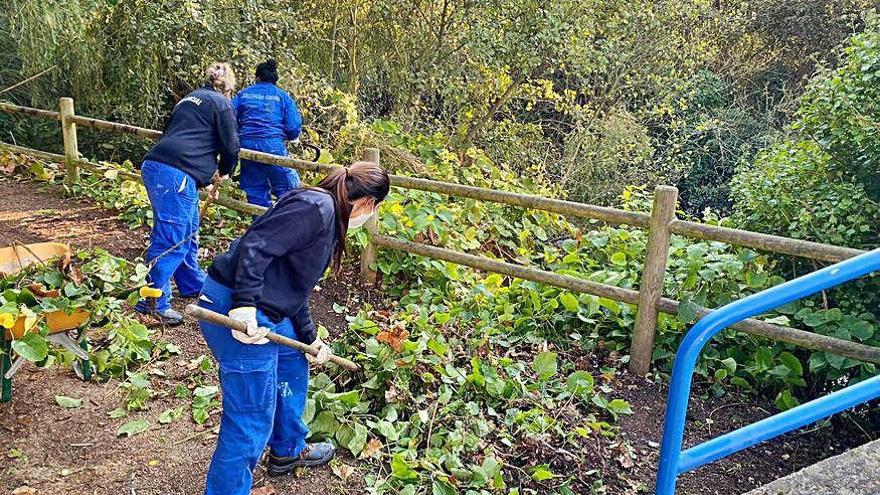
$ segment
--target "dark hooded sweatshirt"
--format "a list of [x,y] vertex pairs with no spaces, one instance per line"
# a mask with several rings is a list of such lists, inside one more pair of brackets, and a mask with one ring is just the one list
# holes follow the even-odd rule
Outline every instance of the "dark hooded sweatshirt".
[[[227,175],[231,174],[237,162],[240,148],[234,112],[228,100],[221,94],[207,87],[203,87],[192,92],[178,102],[174,109],[162,136],[143,159],[163,163],[179,169],[191,176],[199,187],[204,187],[211,183],[214,173],[219,170],[220,175]],[[218,167],[217,154],[220,158]]]
[[232,307],[257,307],[275,322],[289,317],[300,341],[310,343],[316,339],[316,330],[310,315],[308,298],[330,264],[337,240],[335,207],[333,199],[328,193],[309,189],[295,189],[285,195],[272,207],[255,221],[243,236],[233,242],[227,252],[216,257],[208,272],[214,280],[232,289]]

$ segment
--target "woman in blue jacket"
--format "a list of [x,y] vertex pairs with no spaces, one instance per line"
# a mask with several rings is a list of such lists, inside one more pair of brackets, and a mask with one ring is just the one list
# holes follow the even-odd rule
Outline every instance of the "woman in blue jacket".
[[140,167],[142,179],[152,207],[153,223],[146,259],[152,265],[147,280],[153,287],[161,289],[164,295],[155,302],[155,307],[143,299],[134,308],[139,312],[152,314],[166,324],[173,325],[182,323],[182,315],[171,308],[171,279],[174,278],[179,292],[183,297],[195,297],[200,293],[206,275],[198,263],[198,243],[196,233],[199,228],[198,188],[210,186],[215,173],[224,179],[232,172],[238,159],[239,145],[233,111],[228,100],[235,86],[235,75],[226,63],[214,63],[206,70],[205,85],[189,94],[177,103],[160,139],[146,155]]
[[[276,85],[278,78],[276,61],[271,59],[258,65],[256,69],[256,83],[240,91],[232,100],[232,105],[235,110],[241,143],[243,148],[281,156],[288,156],[285,140],[293,141],[298,139],[302,128],[302,119],[294,99]],[[298,187],[300,180],[297,172],[293,169],[242,159],[239,185],[246,194],[249,203],[267,207],[271,205],[270,189],[277,199],[289,191]]]
[[298,466],[316,466],[329,462],[336,449],[329,443],[306,444],[307,428],[302,419],[308,387],[308,363],[303,353],[268,341],[264,336],[270,331],[319,347],[317,362],[327,362],[330,349],[318,339],[315,325],[310,317],[308,297],[330,264],[336,274],[344,254],[348,229],[362,226],[389,192],[389,177],[383,169],[371,162],[358,162],[348,167],[334,170],[315,187],[295,189],[283,197],[263,215],[257,218],[244,235],[232,243],[228,251],[215,259],[199,299],[199,306],[248,324],[247,335],[205,322],[200,323],[202,333],[219,366],[223,405],[219,436],[207,476],[205,495],[249,495],[253,471],[267,444],[270,448],[267,462],[269,474],[275,476],[290,473]]

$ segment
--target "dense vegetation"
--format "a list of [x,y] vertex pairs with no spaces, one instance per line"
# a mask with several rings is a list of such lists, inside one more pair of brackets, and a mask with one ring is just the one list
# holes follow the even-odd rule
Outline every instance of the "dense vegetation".
[[[880,20],[859,0],[623,1],[614,0],[539,2],[525,0],[417,2],[182,2],[39,2],[12,0],[0,21],[4,86],[54,65],[52,72],[8,94],[15,101],[52,109],[59,95],[75,96],[79,113],[158,128],[173,103],[195,85],[206,61],[230,59],[243,74],[268,55],[281,60],[285,85],[302,103],[311,139],[340,164],[352,159],[364,145],[381,147],[384,164],[403,173],[499,189],[648,209],[650,185],[669,182],[680,186],[683,213],[703,221],[866,249],[878,244],[878,123],[880,119]],[[604,299],[469,270],[438,261],[383,250],[378,261],[383,287],[396,304],[349,309],[350,331],[335,341],[336,350],[366,364],[363,381],[321,374],[314,380],[307,413],[315,435],[331,437],[367,462],[370,493],[575,493],[602,492],[602,473],[577,476],[558,452],[615,437],[614,420],[630,408],[614,394],[613,377],[626,362],[635,308]],[[555,215],[413,191],[394,191],[381,211],[383,233],[552,270],[622,287],[637,287],[647,238],[642,230],[568,221]],[[697,371],[712,394],[738,390],[767,397],[783,408],[876,372],[875,366],[729,331],[709,344]],[[658,377],[667,374],[681,334],[693,320],[693,304],[715,307],[816,268],[815,263],[675,237],[664,294],[684,301],[678,317],[662,317],[654,357]],[[877,346],[878,283],[869,279],[781,309],[765,319]],[[87,174],[74,193],[91,195],[137,226],[149,222],[147,202],[137,183],[117,180],[112,168],[106,175]],[[82,131],[81,147],[89,156],[117,160],[138,159],[145,141]],[[58,148],[57,127],[0,115],[2,134],[43,149]],[[205,231],[210,250],[241,231],[247,219],[219,209]],[[202,386],[192,417],[202,422],[216,405],[216,390]],[[52,181],[52,169],[32,164],[29,172]],[[126,381],[133,391],[142,389],[136,375]]]
[[[836,46],[864,26],[869,0],[740,0],[729,2],[682,0],[569,0],[550,2],[527,0],[466,1],[336,0],[332,2],[247,0],[218,2],[77,0],[69,2],[8,1],[0,9],[0,43],[4,48],[0,87],[54,66],[55,70],[7,95],[26,103],[53,109],[59,95],[73,96],[81,113],[158,129],[174,102],[197,85],[202,68],[214,58],[232,61],[244,81],[250,81],[253,65],[271,55],[282,61],[283,84],[299,98],[314,138],[332,148],[340,126],[384,117],[422,133],[440,132],[456,153],[473,144],[515,169],[542,168],[576,200],[614,202],[625,185],[679,184],[687,211],[699,214],[707,206],[726,211],[731,206],[727,185],[738,163],[748,160],[790,120],[805,79],[819,63],[837,61]],[[83,149],[90,154],[139,159],[141,144],[94,135]],[[29,128],[17,136],[58,146],[48,126]]]

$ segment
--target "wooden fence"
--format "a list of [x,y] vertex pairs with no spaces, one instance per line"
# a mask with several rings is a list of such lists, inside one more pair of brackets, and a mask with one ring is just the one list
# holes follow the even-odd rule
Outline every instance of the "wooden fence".
[[[681,220],[675,214],[678,191],[675,187],[659,186],[656,190],[651,214],[635,212],[556,199],[392,174],[391,182],[394,187],[426,191],[551,212],[568,216],[649,229],[646,257],[638,291],[594,282],[560,274],[383,235],[378,232],[378,222],[375,216],[366,224],[370,240],[361,257],[361,278],[371,284],[377,280],[376,249],[392,249],[601,297],[637,306],[636,322],[631,347],[630,372],[642,375],[649,371],[658,313],[677,314],[679,302],[662,296],[667,263],[671,234],[727,243],[740,246],[827,262],[836,262],[861,254],[860,250]],[[102,166],[81,158],[77,148],[76,127],[83,126],[155,139],[161,136],[160,131],[75,115],[72,98],[60,98],[60,113],[0,102],[0,112],[13,113],[61,121],[65,155],[60,155],[2,143],[0,148],[42,159],[66,164],[68,181],[77,181],[79,167],[102,170]],[[824,351],[880,365],[880,348],[751,319],[733,326],[738,330],[811,349]],[[327,172],[336,166],[242,149],[240,157],[304,171]],[[258,214],[266,209],[222,196],[215,203],[244,213]],[[363,159],[379,163],[379,150],[370,148],[363,151]],[[699,318],[709,313],[711,309],[697,308]],[[139,181],[139,175],[129,172],[121,175]]]

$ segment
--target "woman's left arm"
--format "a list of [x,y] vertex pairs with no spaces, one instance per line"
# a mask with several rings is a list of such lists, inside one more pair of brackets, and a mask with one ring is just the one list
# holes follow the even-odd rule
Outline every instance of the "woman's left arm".
[[307,344],[312,344],[317,339],[317,332],[316,327],[311,317],[308,300],[306,298],[301,308],[291,319],[295,331],[298,339],[300,341]]
[[237,126],[233,109],[229,103],[224,101],[222,106],[218,108],[215,114],[215,126],[219,147],[220,160],[218,170],[220,176],[228,176],[233,172],[238,160],[238,156],[240,151],[240,144],[237,132]]
[[302,118],[296,102],[292,97],[285,93],[284,97],[283,126],[286,139],[290,141],[298,139],[302,130]]

